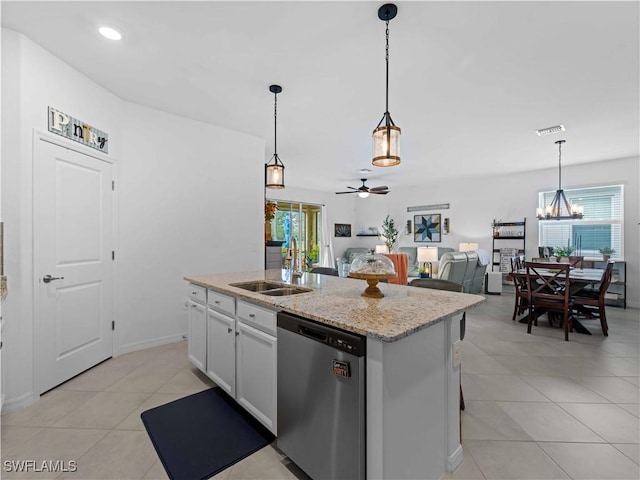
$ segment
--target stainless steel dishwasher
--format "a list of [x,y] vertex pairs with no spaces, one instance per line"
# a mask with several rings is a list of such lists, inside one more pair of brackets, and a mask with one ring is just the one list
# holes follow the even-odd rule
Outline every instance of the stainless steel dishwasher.
[[278,333],[278,371],[277,375],[278,427],[277,447],[314,480],[333,479],[365,479],[365,351],[366,341],[364,337],[281,312],[277,317]]

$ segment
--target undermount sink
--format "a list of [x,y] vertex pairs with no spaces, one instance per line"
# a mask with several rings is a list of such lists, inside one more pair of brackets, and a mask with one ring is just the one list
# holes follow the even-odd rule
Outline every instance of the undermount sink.
[[244,282],[240,283],[230,284],[229,285],[246,290],[256,292],[261,292],[274,289],[283,288],[283,285],[275,283],[263,281],[251,281],[249,282]]
[[301,288],[297,287],[287,287],[281,288],[259,292],[265,295],[272,296],[284,296],[310,292],[312,289]]
[[284,296],[310,292],[313,290],[311,289],[297,287],[276,283],[264,281],[251,281],[242,283],[228,284],[231,286],[271,296]]

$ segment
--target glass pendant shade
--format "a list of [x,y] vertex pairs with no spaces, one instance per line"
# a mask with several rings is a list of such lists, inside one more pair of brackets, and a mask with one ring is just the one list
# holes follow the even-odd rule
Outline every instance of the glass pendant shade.
[[386,167],[398,165],[401,161],[400,154],[400,141],[401,129],[396,126],[380,126],[373,131],[373,157],[372,161],[373,165],[381,167]]
[[281,189],[285,188],[284,179],[284,164],[282,163],[277,155],[274,155],[269,163],[265,164],[265,184],[266,188],[275,189]]

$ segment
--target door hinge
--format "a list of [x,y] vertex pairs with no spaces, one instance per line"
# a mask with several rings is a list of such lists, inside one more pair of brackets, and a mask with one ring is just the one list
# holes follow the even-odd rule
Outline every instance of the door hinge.
[[112,260],[115,260],[115,251],[112,251]]
[[116,181],[112,180],[112,191],[116,190],[115,189],[115,182]]
[[112,331],[115,330],[115,321],[112,321],[111,325],[112,327]]

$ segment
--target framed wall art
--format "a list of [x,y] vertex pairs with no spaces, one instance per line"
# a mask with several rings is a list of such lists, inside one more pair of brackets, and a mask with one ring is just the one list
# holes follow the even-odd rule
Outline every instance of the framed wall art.
[[431,214],[429,215],[414,215],[414,242],[441,242],[441,214]]
[[351,237],[351,225],[349,224],[340,224],[336,223],[335,225],[334,223],[334,236],[337,237]]

